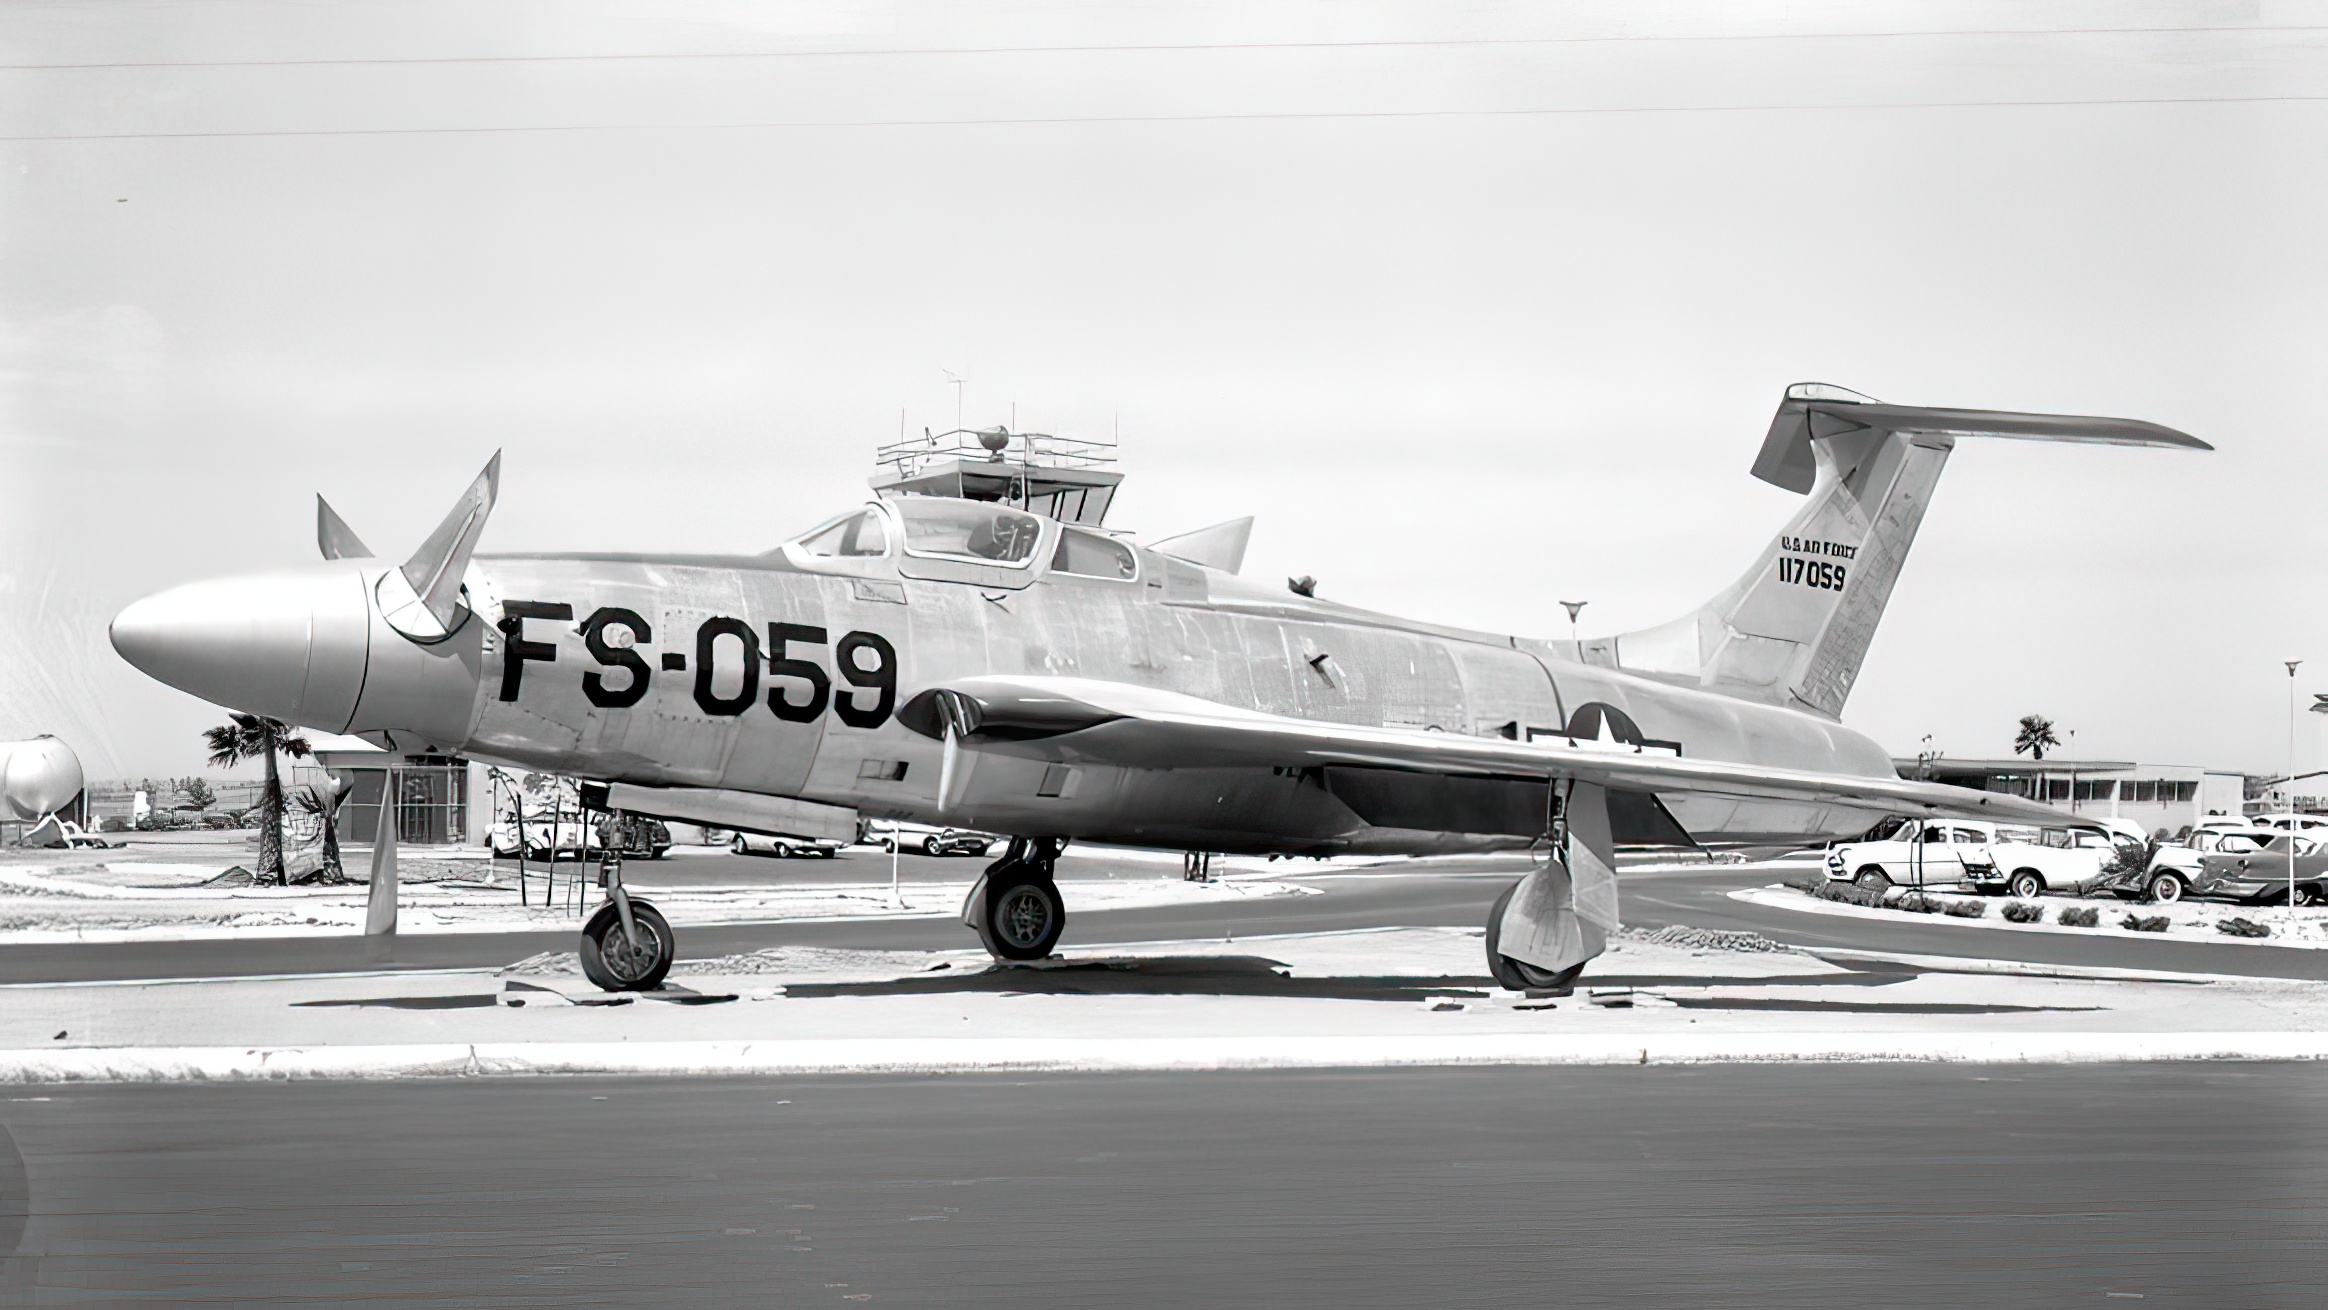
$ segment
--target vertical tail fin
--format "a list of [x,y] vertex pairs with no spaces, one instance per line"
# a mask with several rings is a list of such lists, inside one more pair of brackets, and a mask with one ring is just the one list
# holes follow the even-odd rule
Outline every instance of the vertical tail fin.
[[1655,628],[1583,643],[1584,660],[1684,682],[1743,699],[1794,706],[1835,718],[1841,712],[1950,452],[1959,436],[1989,436],[2101,444],[2213,449],[2184,433],[2136,420],[1924,408],[1884,404],[1823,383],[1790,386],[1752,469],[1755,477],[1810,497],[1744,576],[1695,612]]

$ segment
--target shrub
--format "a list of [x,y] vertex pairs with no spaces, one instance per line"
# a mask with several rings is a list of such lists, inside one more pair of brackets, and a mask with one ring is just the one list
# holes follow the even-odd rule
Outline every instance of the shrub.
[[2041,922],[2043,918],[2043,908],[2037,904],[2025,902],[2011,902],[2004,905],[2001,912],[2006,920],[2016,923],[2034,923]]
[[2143,916],[2128,914],[2121,921],[2121,926],[2129,930],[2139,932],[2157,933],[2166,931],[2170,924],[2169,918],[2163,915]]
[[2057,922],[2065,926],[2082,927],[2094,927],[2098,925],[2099,913],[2097,906],[2064,906],[2059,911]]
[[1904,893],[1896,904],[1896,908],[1912,912],[1928,914],[1940,912],[1944,907],[1944,902],[1918,890]]
[[1829,880],[1813,890],[1813,894],[1820,899],[1874,908],[1883,904],[1881,891],[1869,891],[1852,883]]
[[2242,917],[2237,917],[2217,922],[2216,928],[2219,932],[2241,938],[2264,938],[2271,936],[2271,929],[2266,925],[2254,922]]
[[1979,918],[1984,916],[1987,906],[1985,902],[1974,900],[1959,900],[1946,904],[1946,914],[1954,917]]

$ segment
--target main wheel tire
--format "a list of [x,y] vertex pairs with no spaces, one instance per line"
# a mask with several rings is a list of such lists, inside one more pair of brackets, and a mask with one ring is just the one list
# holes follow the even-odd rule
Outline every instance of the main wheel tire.
[[729,845],[732,854],[741,856],[749,853],[749,846],[747,840],[739,833],[731,838]]
[[2024,869],[2014,872],[2007,886],[2008,894],[2017,899],[2030,900],[2041,896],[2045,890],[2045,881],[2041,874],[2033,870]]
[[1864,891],[1879,892],[1889,889],[1893,884],[1889,874],[1881,866],[1869,865],[1860,869],[1855,876],[1854,883]]
[[1519,885],[1516,881],[1494,903],[1487,922],[1485,940],[1487,961],[1490,973],[1499,986],[1512,991],[1547,991],[1567,995],[1584,967],[1583,962],[1555,973],[1502,954],[1499,949],[1501,920]]
[[2169,871],[2163,871],[2152,876],[2145,887],[2148,898],[2156,903],[2172,903],[2181,900],[2188,889],[2181,874]]
[[1063,930],[1067,912],[1054,882],[1023,875],[1003,881],[988,880],[977,916],[976,929],[986,949],[997,958],[1016,961],[1040,960],[1050,955]]
[[640,940],[635,950],[624,935],[618,910],[612,903],[601,906],[583,928],[579,954],[584,972],[591,982],[607,991],[651,991],[661,984],[675,959],[675,940],[667,920],[649,903],[634,899],[629,903]]

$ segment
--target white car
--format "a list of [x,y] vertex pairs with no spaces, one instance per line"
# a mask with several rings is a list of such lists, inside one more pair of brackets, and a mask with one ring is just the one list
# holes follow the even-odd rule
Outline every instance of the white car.
[[2280,813],[2254,816],[2252,822],[2254,826],[2271,829],[2278,832],[2295,832],[2317,836],[2328,835],[2328,816],[2312,814]]
[[731,852],[736,855],[767,854],[780,858],[836,858],[843,844],[831,839],[769,834],[737,830],[732,833],[728,843]]
[[1983,891],[2003,890],[2016,897],[2029,898],[2092,880],[2119,854],[2118,840],[2098,826],[2032,828],[1958,819],[1895,819],[1860,841],[1836,844],[1827,854],[1826,870],[1829,880],[1854,882],[1866,888],[1964,886]]
[[2220,826],[2210,822],[2201,824],[2185,841],[2161,845],[2155,853],[2138,888],[2126,889],[2125,894],[2146,894],[2152,901],[2167,902],[2178,901],[2201,877],[2206,856],[2251,854],[2262,850],[2279,833],[2269,828]]

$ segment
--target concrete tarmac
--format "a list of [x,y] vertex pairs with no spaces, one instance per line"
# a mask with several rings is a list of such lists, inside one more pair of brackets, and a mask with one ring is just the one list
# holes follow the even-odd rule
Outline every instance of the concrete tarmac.
[[[2100,967],[2328,980],[2328,951],[2241,944],[1999,931],[1919,922],[1881,922],[1801,913],[1731,900],[1729,891],[1775,881],[1768,869],[1706,866],[1677,871],[1627,872],[1620,879],[1625,922],[1649,929],[1673,924],[1754,932],[1794,945]],[[1061,880],[1071,916],[1061,944],[1066,949],[1155,940],[1218,940],[1269,934],[1403,926],[1480,926],[1492,901],[1520,872],[1513,862],[1457,859],[1391,867],[1382,873],[1305,877],[1322,895],[1255,898],[1229,907],[1192,904],[1077,913],[1074,877]],[[172,942],[10,945],[0,950],[0,984],[334,973],[370,969],[495,968],[540,952],[573,950],[576,930],[408,935],[385,940],[346,936],[253,937]],[[973,935],[951,918],[861,919],[678,927],[681,956],[700,959],[783,945],[946,950],[974,945]],[[888,857],[854,852],[837,862],[707,856],[632,866],[630,883],[651,899],[657,877],[757,877],[857,881],[887,875]],[[910,881],[959,881],[973,874],[977,861],[905,856],[900,867]]]
[[2060,1306],[2064,1305],[2311,1306],[2328,1296],[2328,1086],[2311,1066],[2224,1064],[2138,1067],[1810,1066],[912,1078],[580,1079],[30,1088],[0,1103],[0,1300],[8,1304],[428,1303],[449,1305],[1324,1306]]

